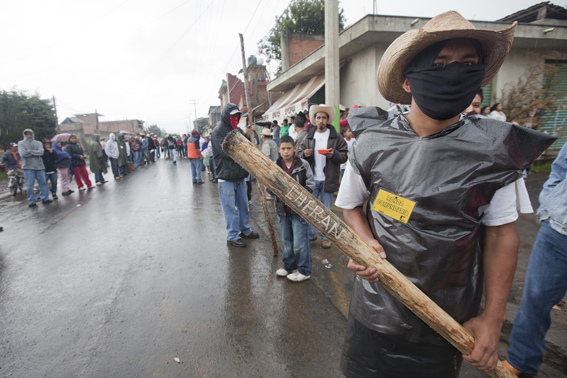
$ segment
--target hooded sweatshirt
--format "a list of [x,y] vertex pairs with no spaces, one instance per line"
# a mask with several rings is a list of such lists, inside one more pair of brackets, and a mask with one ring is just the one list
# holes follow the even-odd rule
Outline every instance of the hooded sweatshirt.
[[[35,170],[44,170],[43,156],[44,150],[43,146],[41,142],[34,139],[35,137],[33,130],[29,129],[25,129],[23,133],[24,139],[18,143],[18,151],[21,157],[22,169]],[[32,133],[31,139],[26,137],[25,134],[27,131]]]
[[129,149],[127,149],[127,145],[124,141],[124,136],[122,133],[118,133],[117,140],[118,150],[119,154],[118,161],[119,167],[125,166],[128,162],[127,157],[129,154]]
[[109,158],[118,159],[119,155],[118,144],[117,146],[116,136],[114,133],[110,133],[108,142],[106,143],[105,150],[106,153]]
[[[238,110],[238,106],[229,102],[224,108],[221,115],[221,121],[213,130],[211,140],[214,158],[214,169],[218,179],[229,181],[235,181],[242,180],[248,176],[248,172],[237,163],[222,150],[222,144],[226,136],[233,130],[230,121],[230,112],[234,110]],[[242,130],[238,129],[243,135]]]

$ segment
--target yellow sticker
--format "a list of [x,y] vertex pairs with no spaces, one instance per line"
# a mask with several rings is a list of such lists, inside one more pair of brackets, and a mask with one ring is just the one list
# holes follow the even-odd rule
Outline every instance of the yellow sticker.
[[397,195],[388,192],[381,189],[378,194],[372,207],[372,209],[392,218],[400,221],[404,223],[407,223],[415,206],[416,202],[409,200]]

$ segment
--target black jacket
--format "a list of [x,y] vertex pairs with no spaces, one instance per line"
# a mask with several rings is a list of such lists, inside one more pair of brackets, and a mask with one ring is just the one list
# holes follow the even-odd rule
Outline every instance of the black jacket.
[[148,138],[148,150],[155,150],[156,148],[156,146],[153,139],[149,137]]
[[84,155],[84,152],[81,146],[77,143],[73,143],[69,142],[65,147],[65,151],[71,155],[72,159],[72,166],[74,167],[78,166],[82,166],[86,164],[84,159],[79,156]]
[[[221,121],[214,129],[212,133],[211,143],[212,143],[214,159],[214,169],[218,179],[229,181],[235,181],[242,180],[248,176],[248,172],[222,151],[222,144],[226,136],[232,131],[232,127],[230,123],[230,112],[238,108],[238,106],[229,102],[224,108],[221,115]],[[238,129],[241,132],[242,134],[242,130]]]
[[43,156],[42,156],[45,168],[45,172],[48,173],[52,172],[56,172],[57,167],[55,162],[58,158],[57,152],[53,149],[51,153],[46,149],[45,148],[44,152]]

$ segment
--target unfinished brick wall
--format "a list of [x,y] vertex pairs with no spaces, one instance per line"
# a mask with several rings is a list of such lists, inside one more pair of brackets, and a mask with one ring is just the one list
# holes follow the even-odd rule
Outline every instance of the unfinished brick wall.
[[292,33],[288,40],[289,52],[290,58],[289,56],[290,67],[294,65],[315,50],[324,44],[324,36],[316,35],[309,35],[297,33]]

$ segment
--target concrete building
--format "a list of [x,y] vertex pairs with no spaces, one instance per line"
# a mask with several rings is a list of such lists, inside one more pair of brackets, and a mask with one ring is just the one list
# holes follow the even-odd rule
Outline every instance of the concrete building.
[[[558,149],[565,143],[567,136],[564,131],[567,127],[567,9],[544,2],[496,21],[471,21],[476,28],[497,30],[506,28],[514,21],[518,21],[515,37],[511,51],[495,79],[484,90],[485,104],[492,104],[499,101],[507,85],[513,85],[532,65],[556,65],[559,69],[559,76],[564,77],[554,89],[565,94],[563,101],[557,104],[557,108],[546,111],[539,129],[560,137],[551,149]],[[340,104],[350,107],[358,103],[367,106],[376,106],[387,109],[393,105],[387,102],[379,93],[376,82],[376,74],[380,60],[386,49],[395,39],[408,30],[421,28],[430,19],[412,17],[368,15],[341,33],[339,37],[340,81]],[[267,87],[269,91],[282,93],[281,98],[272,105],[263,115],[263,119],[267,121],[276,120],[280,121],[301,111],[306,111],[311,104],[325,103],[325,65],[324,46],[320,46],[269,83]]]

